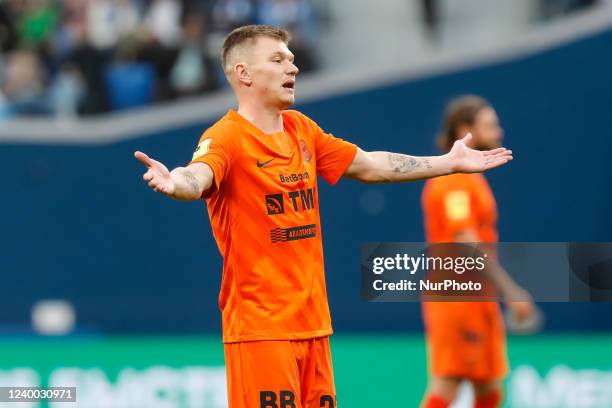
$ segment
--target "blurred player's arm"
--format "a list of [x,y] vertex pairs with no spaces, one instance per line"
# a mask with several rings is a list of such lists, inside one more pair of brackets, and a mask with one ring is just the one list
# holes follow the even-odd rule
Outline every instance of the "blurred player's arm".
[[468,173],[483,172],[505,164],[512,159],[512,152],[504,147],[487,151],[479,151],[467,147],[466,142],[471,138],[471,134],[467,134],[464,138],[456,142],[450,152],[440,156],[420,157],[388,152],[368,152],[358,149],[353,161],[344,174],[346,177],[369,183],[385,183],[404,182],[425,179],[459,172]]
[[212,170],[207,164],[201,163],[194,163],[190,164],[186,167],[178,167],[170,171],[164,164],[149,157],[145,154],[141,152],[136,152],[135,157],[148,169],[143,176],[143,178],[153,190],[178,200],[196,200],[202,197],[203,192],[209,189],[212,185],[214,177]]
[[[488,253],[486,267],[483,271],[501,293],[504,301],[519,321],[527,318],[534,312],[534,306],[532,296],[514,280],[497,260],[496,247],[496,243],[481,243],[478,248]],[[470,229],[466,229],[455,233],[455,242],[474,243],[479,241],[476,231]]]

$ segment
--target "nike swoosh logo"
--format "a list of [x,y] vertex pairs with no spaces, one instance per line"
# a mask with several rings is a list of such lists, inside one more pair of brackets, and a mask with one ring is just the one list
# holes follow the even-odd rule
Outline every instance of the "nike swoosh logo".
[[269,160],[264,162],[259,162],[261,161],[257,160],[257,165],[260,169],[261,168],[265,166],[270,163],[270,162],[274,160],[274,158],[273,158]]

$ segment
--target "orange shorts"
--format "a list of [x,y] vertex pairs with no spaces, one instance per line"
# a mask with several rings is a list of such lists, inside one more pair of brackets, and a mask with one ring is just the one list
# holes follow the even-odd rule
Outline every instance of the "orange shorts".
[[335,408],[336,400],[329,337],[292,341],[261,341],[230,343],[224,344],[227,377],[229,408]]
[[495,302],[423,302],[423,317],[425,324],[428,354],[428,362],[430,373],[436,376],[461,378],[470,379],[474,381],[487,381],[503,379],[508,371],[505,332],[502,314],[499,304]]

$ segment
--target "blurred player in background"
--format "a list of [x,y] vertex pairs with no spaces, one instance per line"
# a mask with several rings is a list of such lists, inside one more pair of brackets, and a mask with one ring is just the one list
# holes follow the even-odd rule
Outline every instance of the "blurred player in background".
[[[499,408],[503,399],[502,382],[508,371],[504,324],[499,304],[495,302],[426,302],[422,303],[428,351],[429,376],[428,389],[423,404],[424,408],[446,408],[455,400],[461,381],[468,380],[473,384],[475,395],[475,408]],[[427,241],[432,243],[449,242],[484,242],[493,243],[498,242],[496,201],[486,179],[482,174],[454,174],[426,181],[422,197]],[[438,140],[439,149],[446,152],[453,148],[454,143],[466,133],[472,133],[472,139],[466,144],[476,150],[486,151],[500,147],[503,135],[496,112],[486,100],[477,96],[464,96],[455,100],[448,106],[443,130]],[[518,320],[527,319],[533,312],[534,307],[529,294],[519,287],[495,261],[487,271],[509,308]]]
[[298,70],[288,47],[289,37],[286,31],[268,26],[245,26],[230,33],[224,41],[222,61],[227,78],[238,99],[238,111],[231,110],[203,134],[189,164],[170,171],[161,163],[140,152],[134,154],[148,169],[143,177],[153,190],[179,200],[204,199],[207,205],[213,233],[223,258],[223,274],[219,302],[222,312],[223,334],[230,408],[255,408],[336,407],[335,391],[329,341],[332,329],[326,293],[319,213],[317,174],[333,185],[343,176],[370,183],[411,181],[457,172],[481,172],[504,164],[512,159],[511,152],[503,148],[482,152],[466,147],[469,136],[455,143],[449,154],[435,157],[417,157],[385,152],[365,152],[353,144],[324,133],[315,122],[297,111],[285,110],[295,102],[295,86]]

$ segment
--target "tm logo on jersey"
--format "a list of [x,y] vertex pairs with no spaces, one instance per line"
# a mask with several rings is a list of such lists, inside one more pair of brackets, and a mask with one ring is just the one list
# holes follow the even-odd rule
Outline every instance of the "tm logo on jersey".
[[271,242],[274,243],[291,241],[310,238],[315,237],[317,233],[317,228],[316,224],[312,224],[308,225],[288,228],[275,228],[270,231]]
[[[315,208],[315,188],[309,188],[301,190],[291,191],[287,193],[289,199],[292,207],[295,212],[310,210]],[[279,193],[275,194],[269,194],[265,196],[265,201],[267,213],[269,215],[275,215],[284,214],[285,212],[283,193]]]
[[265,197],[267,211],[268,215],[276,215],[284,213],[284,204],[282,192],[277,194],[270,194]]

